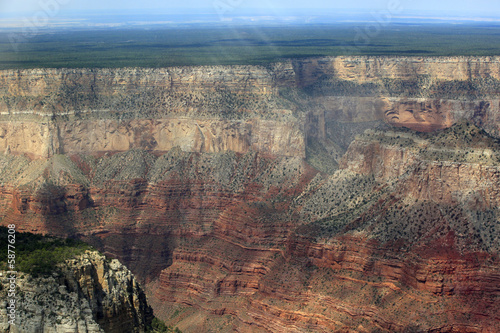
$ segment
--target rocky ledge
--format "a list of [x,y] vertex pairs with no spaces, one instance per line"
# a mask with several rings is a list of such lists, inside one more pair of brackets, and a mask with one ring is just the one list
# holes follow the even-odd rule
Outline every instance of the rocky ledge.
[[35,277],[25,273],[20,273],[17,278],[16,309],[16,315],[15,324],[11,324],[7,315],[7,299],[8,285],[7,272],[2,271],[2,288],[0,292],[2,301],[0,309],[0,332],[88,333],[107,332],[145,332],[153,317],[152,309],[148,304],[142,288],[130,271],[116,259],[110,260],[96,251],[87,251],[76,259],[66,260],[52,275]]

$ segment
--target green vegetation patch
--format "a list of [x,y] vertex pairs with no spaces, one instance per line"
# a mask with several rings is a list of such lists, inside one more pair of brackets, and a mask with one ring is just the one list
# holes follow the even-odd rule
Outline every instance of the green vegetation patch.
[[155,319],[154,317],[150,326],[146,332],[149,333],[181,333],[181,330],[176,327],[174,328],[170,326],[167,326],[164,322],[159,319],[155,317]]
[[383,78],[379,81],[375,82],[359,83],[351,81],[328,77],[321,78],[311,85],[304,88],[303,91],[312,96],[344,96],[377,97],[384,96],[397,97],[420,98],[451,99],[458,99],[462,100],[486,98],[490,96],[498,96],[500,93],[500,81],[493,78],[481,78],[470,80],[460,80],[431,82],[430,75],[416,75],[411,79],[403,79]]
[[[25,232],[16,232],[15,236],[15,266],[16,270],[30,274],[36,277],[40,275],[49,275],[57,270],[57,265],[65,261],[76,257],[82,254],[87,250],[93,250],[91,246],[81,241],[73,239],[64,239]],[[0,247],[5,250],[0,252],[0,269],[7,270],[7,262],[8,228],[0,226]]]
[[439,147],[462,148],[489,148],[500,152],[500,140],[493,137],[483,130],[472,123],[467,121],[461,121],[449,128],[439,132],[427,134],[422,134],[422,136],[429,137],[429,141],[434,145]]
[[351,96],[374,97],[383,95],[385,91],[382,86],[376,83],[371,83],[371,82],[359,84],[355,82],[346,80],[333,79],[325,77],[325,78],[320,79],[313,84],[304,88],[305,92],[313,96]]
[[500,94],[500,81],[494,78],[489,77],[487,78],[481,78],[465,81],[456,80],[452,81],[442,81],[434,83],[429,89],[429,97],[434,98],[443,98],[452,99],[456,98],[467,99],[476,99],[485,98],[489,96],[496,96]]

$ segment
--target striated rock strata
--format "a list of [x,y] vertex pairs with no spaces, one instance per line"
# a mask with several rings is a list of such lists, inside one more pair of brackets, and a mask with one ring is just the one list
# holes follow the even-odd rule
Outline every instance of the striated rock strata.
[[0,218],[3,225],[14,223],[22,230],[80,237],[126,264],[144,284],[157,316],[187,332],[499,332],[500,293],[499,132],[499,58],[338,57],[287,61],[269,66],[241,66],[156,69],[76,69],[0,71],[0,148],[6,152],[0,156]]

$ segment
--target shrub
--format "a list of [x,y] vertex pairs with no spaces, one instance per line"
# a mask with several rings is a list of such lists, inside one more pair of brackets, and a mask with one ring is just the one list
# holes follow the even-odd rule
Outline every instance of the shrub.
[[[52,273],[58,269],[56,265],[81,254],[86,250],[91,249],[91,246],[81,241],[72,239],[64,239],[22,232],[15,232],[15,245],[15,267],[17,271],[28,273],[36,277],[40,275],[47,275]],[[6,227],[0,227],[0,246],[7,249],[8,230]],[[7,251],[0,252],[0,262],[2,266],[6,266],[7,260]]]

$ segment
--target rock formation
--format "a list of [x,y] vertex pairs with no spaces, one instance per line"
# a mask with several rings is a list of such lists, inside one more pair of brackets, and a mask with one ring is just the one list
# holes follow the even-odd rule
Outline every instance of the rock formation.
[[156,315],[186,332],[494,332],[499,331],[500,265],[500,211],[500,141],[500,59],[496,57],[413,58],[409,57],[338,57],[287,61],[267,66],[194,67],[159,69],[43,69],[0,72],[0,149],[7,152],[0,156],[0,217],[2,225],[14,223],[22,230],[79,237],[127,265],[145,285]]
[[[144,332],[152,320],[152,310],[148,304],[143,290],[130,271],[115,259],[110,261],[96,251],[87,251],[84,255],[59,265],[59,270],[51,275],[35,277],[25,273],[20,273],[16,282],[18,289],[16,296],[16,319],[14,325],[10,324],[6,309],[7,305],[7,288],[2,288],[2,310],[0,314],[0,331],[5,332],[73,332],[77,333],[90,332]],[[2,285],[7,286],[7,273],[2,271]]]

